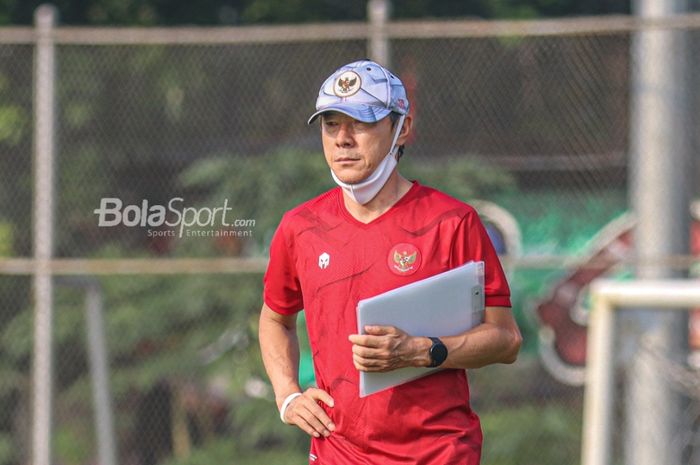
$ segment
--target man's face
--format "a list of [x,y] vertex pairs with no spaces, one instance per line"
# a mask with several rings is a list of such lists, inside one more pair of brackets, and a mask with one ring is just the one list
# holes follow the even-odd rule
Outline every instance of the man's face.
[[341,181],[352,184],[360,182],[370,176],[390,150],[394,131],[390,117],[386,117],[375,123],[363,123],[339,112],[328,112],[321,115],[321,130],[323,147],[326,160],[330,168]]

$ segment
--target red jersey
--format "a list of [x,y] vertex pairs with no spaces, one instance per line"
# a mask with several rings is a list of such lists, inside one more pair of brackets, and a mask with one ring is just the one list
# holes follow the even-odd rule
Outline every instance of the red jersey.
[[479,419],[469,406],[469,389],[465,370],[447,369],[408,383],[363,398],[359,398],[359,371],[354,367],[349,334],[358,334],[356,308],[358,301],[453,268],[472,260],[485,262],[485,306],[510,306],[510,292],[501,266],[487,233],[473,208],[445,194],[414,181],[409,191],[384,214],[367,224],[357,221],[345,208],[341,188],[335,188],[285,213],[271,243],[269,264],[264,280],[264,301],[273,311],[288,315],[304,309],[318,387],[328,392],[334,400],[334,409],[321,404],[337,427],[329,438],[311,438],[310,465],[372,464],[473,465],[479,464],[482,439]]

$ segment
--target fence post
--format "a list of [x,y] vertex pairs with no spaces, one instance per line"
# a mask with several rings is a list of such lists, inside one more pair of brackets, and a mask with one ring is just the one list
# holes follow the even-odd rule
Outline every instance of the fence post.
[[[692,179],[689,167],[689,121],[687,115],[690,100],[687,87],[688,73],[684,30],[644,28],[634,34],[632,45],[632,76],[630,126],[630,197],[637,221],[634,240],[638,262],[636,273],[637,279],[657,279],[678,277],[679,273],[665,264],[666,258],[687,254],[689,241],[689,196]],[[671,446],[680,407],[680,398],[659,374],[661,361],[646,356],[639,346],[640,341],[654,341],[671,359],[679,357],[687,325],[684,314],[661,313],[657,310],[626,318],[624,326],[630,329],[629,342],[635,347],[626,380],[625,463],[636,465],[677,464],[681,462],[680,452]],[[684,1],[650,0],[636,0],[633,4],[634,13],[643,19],[670,17],[688,11]]]
[[612,410],[614,394],[614,357],[610,357],[614,351],[615,317],[611,303],[607,297],[600,294],[595,287],[592,287],[592,300],[593,304],[589,320],[586,371],[586,378],[584,398],[584,418],[582,442],[582,456],[581,465],[610,465],[613,424],[612,419]]
[[370,0],[367,5],[367,14],[370,25],[369,52],[368,54],[370,58],[387,68],[391,69],[391,58],[389,46],[389,41],[386,32],[386,24],[391,13],[391,4],[390,0]]
[[93,392],[93,401],[95,408],[95,421],[97,432],[99,465],[117,465],[117,458],[113,421],[109,380],[108,360],[103,313],[103,302],[101,286],[97,280],[91,279],[86,286],[86,307],[85,305],[87,328],[88,351]]
[[54,185],[54,116],[55,50],[53,40],[53,31],[57,17],[56,8],[50,5],[41,5],[35,12],[36,41],[34,57],[34,179],[33,224],[34,272],[33,280],[34,310],[33,390],[32,455],[32,465],[51,465],[51,454],[53,365],[52,356],[53,310],[53,286],[50,262],[53,255]]

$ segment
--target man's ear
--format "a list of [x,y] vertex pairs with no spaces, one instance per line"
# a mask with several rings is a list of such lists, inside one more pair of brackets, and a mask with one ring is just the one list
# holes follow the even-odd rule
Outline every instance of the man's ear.
[[402,127],[399,136],[397,140],[397,145],[403,145],[406,141],[408,137],[412,130],[413,119],[411,114],[407,114],[404,119]]

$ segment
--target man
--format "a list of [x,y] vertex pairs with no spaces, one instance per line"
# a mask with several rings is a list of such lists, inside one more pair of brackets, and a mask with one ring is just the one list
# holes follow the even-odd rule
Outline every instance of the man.
[[[284,423],[295,425],[312,436],[309,464],[365,464],[478,465],[482,440],[478,417],[471,411],[465,369],[515,361],[522,340],[510,310],[510,294],[503,270],[476,212],[470,206],[435,190],[403,178],[397,170],[397,164],[413,125],[402,81],[377,63],[364,60],[341,67],[323,83],[310,123],[320,116],[322,145],[336,187],[286,213],[271,242],[269,266],[265,275],[264,302],[260,318],[259,337],[263,359]],[[485,260],[485,323],[457,336],[417,337],[391,326],[357,328],[356,302],[471,261]],[[360,399],[359,395],[359,371],[383,372],[409,366],[446,368],[426,377]],[[318,387],[302,391],[298,383],[299,348],[296,333],[296,314],[304,308]]]

